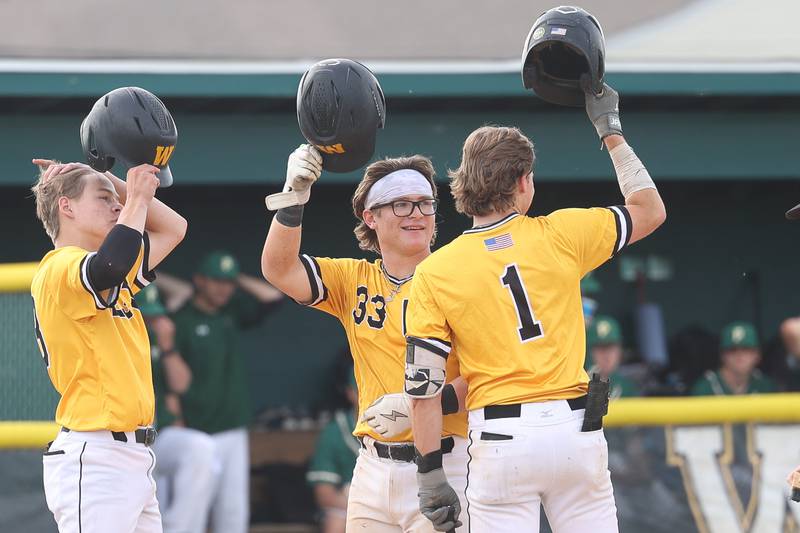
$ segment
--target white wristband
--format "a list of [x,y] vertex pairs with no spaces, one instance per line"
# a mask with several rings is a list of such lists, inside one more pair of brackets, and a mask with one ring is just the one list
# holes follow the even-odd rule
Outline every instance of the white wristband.
[[623,197],[627,199],[632,194],[638,191],[649,188],[656,189],[656,187],[646,168],[627,143],[623,143],[610,150],[609,153],[613,163]]

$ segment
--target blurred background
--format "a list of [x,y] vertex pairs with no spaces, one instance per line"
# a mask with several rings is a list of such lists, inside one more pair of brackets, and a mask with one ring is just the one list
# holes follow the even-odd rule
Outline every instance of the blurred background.
[[[517,125],[534,141],[537,150],[535,216],[561,208],[614,205],[622,202],[612,167],[583,111],[549,105],[523,89],[519,72],[522,43],[536,17],[554,4],[537,0],[404,2],[190,1],[114,3],[96,1],[0,0],[0,263],[37,262],[52,246],[36,217],[30,187],[37,176],[31,157],[81,160],[78,126],[97,98],[114,88],[136,84],[158,95],[173,112],[180,138],[170,163],[176,185],[157,194],[190,222],[186,239],[158,270],[189,281],[209,251],[223,249],[238,259],[242,273],[260,277],[259,257],[270,218],[261,198],[283,187],[286,156],[302,141],[295,117],[295,95],[300,75],[317,60],[333,56],[359,59],[376,73],[387,96],[387,126],[379,133],[375,158],[420,153],[433,158],[441,188],[438,243],[447,243],[471,223],[455,212],[446,184],[446,170],[458,166],[463,139],[483,124]],[[800,226],[786,222],[782,213],[800,201],[800,176],[796,147],[800,134],[800,1],[776,0],[767,5],[745,0],[661,0],[657,2],[586,0],[580,5],[597,16],[606,34],[607,82],[619,90],[625,135],[654,178],[667,206],[668,222],[652,236],[596,271],[585,287],[587,324],[597,315],[616,318],[618,341],[623,355],[616,371],[632,382],[640,395],[688,395],[709,370],[724,381],[721,339],[725,325],[741,321],[755,331],[757,356],[749,375],[771,380],[771,390],[795,390],[794,368],[800,349],[797,239]],[[242,335],[252,411],[250,427],[253,531],[315,531],[318,514],[305,474],[319,432],[347,403],[344,392],[349,370],[345,336],[337,320],[287,301]],[[0,420],[52,420],[56,398],[34,343],[28,292],[0,292]],[[648,498],[669,498],[683,511],[645,521],[643,503],[619,504],[621,523],[632,531],[715,531],[714,520],[691,512],[686,477],[664,451],[673,436],[659,428],[619,436],[621,457],[632,444],[647,451],[648,470],[633,480],[664,481]],[[361,175],[323,173],[304,217],[303,251],[317,256],[371,257],[357,248],[350,198]],[[0,531],[55,531],[55,525],[43,501],[39,451],[0,451],[0,470],[13,480],[0,489]],[[743,450],[740,498],[750,514],[754,465]],[[731,511],[741,531],[776,531],[749,516]],[[782,506],[780,528],[796,528],[795,510]],[[741,428],[743,444],[755,429]],[[596,363],[588,353],[587,368]]]

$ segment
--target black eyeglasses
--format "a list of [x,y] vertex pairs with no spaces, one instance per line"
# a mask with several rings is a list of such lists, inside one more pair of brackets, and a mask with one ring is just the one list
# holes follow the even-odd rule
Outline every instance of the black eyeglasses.
[[393,214],[398,217],[406,217],[411,215],[416,207],[418,208],[421,214],[425,216],[429,216],[434,215],[437,211],[438,205],[438,201],[434,199],[425,199],[417,201],[398,200],[385,204],[378,205],[372,208],[372,210],[391,205]]

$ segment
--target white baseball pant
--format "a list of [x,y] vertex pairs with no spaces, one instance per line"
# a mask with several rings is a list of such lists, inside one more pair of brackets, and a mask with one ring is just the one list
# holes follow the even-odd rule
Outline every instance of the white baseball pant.
[[159,431],[158,437],[152,446],[157,458],[155,473],[157,485],[157,496],[160,506],[164,533],[205,533],[211,501],[218,472],[215,443],[211,436],[201,431],[183,427],[169,426]]
[[[364,444],[358,456],[349,492],[346,533],[434,533],[432,523],[420,513],[416,475],[417,468],[413,462],[403,462],[379,457],[374,447],[374,440],[364,436]],[[466,502],[464,498],[467,467],[466,439],[453,436],[455,444],[452,452],[443,455],[443,465],[448,481],[459,496],[462,507],[460,518],[464,525],[455,531],[459,533],[467,533],[469,524],[465,512]]]
[[43,457],[43,479],[47,504],[54,516],[60,533],[105,533],[111,531],[122,533],[162,533],[162,526],[156,494],[156,485],[152,475],[156,459],[151,449],[143,444],[136,443],[134,432],[126,433],[127,442],[115,441],[109,431],[77,432],[60,432]]
[[572,411],[566,400],[522,404],[520,417],[485,419],[483,408],[469,412],[468,482],[466,494],[470,533],[505,533],[538,532],[542,504],[553,533],[618,533],[616,509],[608,465],[608,450],[603,431],[581,432],[584,409]]
[[249,526],[249,475],[250,465],[248,433],[246,428],[237,428],[216,433],[211,435],[215,443],[217,475],[215,493],[212,499],[211,516],[211,528],[214,533],[247,533]]

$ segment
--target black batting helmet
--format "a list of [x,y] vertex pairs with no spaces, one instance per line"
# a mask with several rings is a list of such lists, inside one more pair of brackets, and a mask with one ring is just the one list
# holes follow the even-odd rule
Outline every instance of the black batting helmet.
[[597,94],[602,93],[605,64],[605,49],[604,36],[600,25],[596,18],[580,7],[560,6],[546,11],[536,20],[527,37],[522,55],[522,75],[524,87],[531,89],[544,100],[555,104],[571,106],[585,106],[583,85],[587,86]]
[[146,163],[159,167],[158,177],[162,187],[172,185],[173,179],[168,163],[177,142],[177,128],[170,113],[160,99],[146,90],[136,87],[125,87],[111,91],[99,99],[81,124],[80,132],[83,151],[90,166],[100,172],[109,171],[117,161],[127,167],[131,167]]
[[297,100],[297,114],[299,126],[303,136],[321,152],[323,159],[323,169],[334,172],[351,172],[363,166],[370,160],[374,152],[377,130],[383,128],[385,120],[385,97],[378,81],[372,72],[361,63],[347,59],[327,59],[314,64],[303,76],[298,87]]

